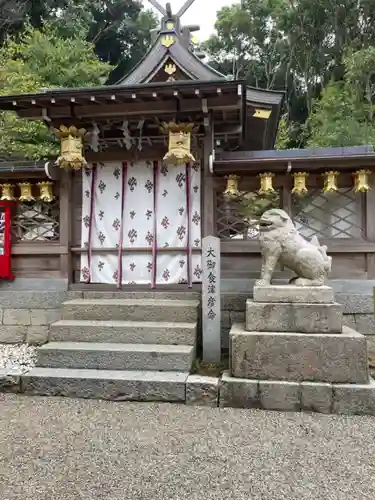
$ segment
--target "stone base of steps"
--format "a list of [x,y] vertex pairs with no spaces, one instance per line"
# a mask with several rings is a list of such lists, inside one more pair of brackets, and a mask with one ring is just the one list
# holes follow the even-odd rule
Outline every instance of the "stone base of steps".
[[61,320],[52,324],[50,328],[50,341],[59,342],[107,342],[133,344],[154,344],[177,345],[195,345],[197,334],[197,323],[178,323],[137,321],[70,320]]
[[67,320],[107,320],[111,321],[115,320],[161,322],[197,322],[199,301],[195,300],[170,300],[148,299],[77,299],[64,302],[62,309],[62,319]]
[[186,396],[186,382],[189,374],[184,372],[134,371],[96,370],[78,369],[80,370],[52,368],[42,368],[36,367],[21,377],[21,392],[32,395],[47,396],[60,396],[76,398],[101,399],[119,401],[176,402],[185,402]]
[[138,344],[73,342],[50,342],[37,349],[37,366],[49,368],[108,370],[141,370],[190,372],[195,358],[195,350],[194,346]]

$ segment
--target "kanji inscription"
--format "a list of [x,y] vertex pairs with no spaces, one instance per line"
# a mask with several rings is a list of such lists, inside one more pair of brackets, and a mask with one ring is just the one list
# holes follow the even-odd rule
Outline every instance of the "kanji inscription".
[[221,356],[221,333],[220,288],[220,239],[213,236],[209,236],[202,239],[202,264],[203,268],[202,289],[202,309],[203,343],[203,359],[205,362],[216,363],[220,362]]

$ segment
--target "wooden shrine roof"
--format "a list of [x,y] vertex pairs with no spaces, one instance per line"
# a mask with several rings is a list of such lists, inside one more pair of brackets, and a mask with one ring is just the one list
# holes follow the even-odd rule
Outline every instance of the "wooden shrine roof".
[[216,175],[238,174],[241,175],[248,173],[254,174],[267,171],[278,173],[305,171],[314,171],[318,172],[327,170],[327,168],[337,170],[349,170],[353,168],[364,167],[370,169],[375,169],[375,152],[373,146],[358,146],[354,147],[312,148],[290,150],[248,151],[224,152],[216,153],[214,163],[213,170]]

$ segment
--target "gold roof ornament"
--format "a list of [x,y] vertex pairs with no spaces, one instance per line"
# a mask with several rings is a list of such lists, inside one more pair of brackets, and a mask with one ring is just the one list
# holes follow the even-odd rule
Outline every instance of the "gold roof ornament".
[[238,188],[238,184],[240,177],[236,175],[231,174],[226,177],[227,181],[227,184],[226,189],[223,194],[227,198],[231,199],[239,196],[240,193]]
[[309,175],[309,173],[303,172],[299,172],[297,173],[293,173],[292,176],[294,180],[294,185],[291,193],[299,196],[307,195],[308,191],[306,184],[307,178]]
[[15,196],[14,195],[14,187],[12,184],[6,183],[1,185],[0,185],[2,189],[2,194],[0,198],[0,201],[12,201],[16,200]]
[[162,132],[169,135],[169,142],[168,151],[163,159],[167,163],[173,165],[180,165],[188,163],[193,163],[196,161],[191,152],[191,136],[195,129],[195,123],[180,123],[170,122],[168,123],[163,123],[161,128]]
[[265,195],[276,192],[273,186],[273,180],[274,174],[269,172],[265,172],[267,173],[263,173],[259,174],[260,180],[260,188],[257,193],[261,195]]
[[329,171],[322,174],[324,178],[324,182],[323,191],[325,193],[331,193],[336,192],[338,191],[337,180],[339,175],[339,171]]
[[164,47],[168,48],[172,46],[175,42],[175,36],[171,35],[164,35],[161,39],[161,43]]
[[30,202],[35,201],[35,197],[32,194],[32,186],[30,182],[24,182],[20,183],[17,184],[20,188],[21,193],[19,197],[19,201],[22,202]]
[[52,187],[53,183],[49,181],[45,181],[37,183],[38,188],[39,186],[40,192],[39,199],[44,202],[52,202],[55,198],[52,191]]
[[74,126],[67,127],[62,124],[59,129],[54,128],[53,131],[56,137],[60,138],[60,155],[56,161],[58,166],[67,170],[77,170],[89,167],[83,155],[83,140],[87,133],[85,129],[78,129]]
[[192,44],[196,46],[198,46],[200,42],[199,41],[198,37],[196,35],[192,35],[190,39]]
[[354,180],[354,190],[356,193],[360,193],[369,191],[371,188],[369,184],[369,180],[368,178],[371,173],[371,171],[365,170],[359,170],[354,173],[353,172]]
[[168,63],[170,64],[166,64],[164,68],[165,73],[166,73],[171,76],[172,75],[177,71],[176,65],[173,63]]

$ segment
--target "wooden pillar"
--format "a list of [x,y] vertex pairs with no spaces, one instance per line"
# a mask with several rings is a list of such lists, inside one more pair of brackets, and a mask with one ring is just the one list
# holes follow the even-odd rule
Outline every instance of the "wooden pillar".
[[63,249],[60,255],[60,269],[61,277],[68,280],[69,285],[72,281],[72,273],[73,275],[71,252],[70,250],[71,246],[72,220],[72,173],[62,169],[60,177],[60,188],[59,192],[60,210],[60,244]]
[[[366,193],[365,198],[364,210],[365,212],[365,236],[367,241],[371,242],[375,242],[375,216],[374,218],[375,210],[375,173],[372,173],[370,177],[370,183],[371,189]],[[371,279],[375,278],[375,253],[366,253],[366,262],[367,278]]]
[[205,130],[203,158],[202,184],[203,190],[203,217],[202,238],[216,234],[216,228],[214,227],[215,219],[214,192],[214,187],[213,176],[209,169],[209,160],[210,156],[213,152],[214,147],[213,130],[213,123],[212,116],[208,115]]

